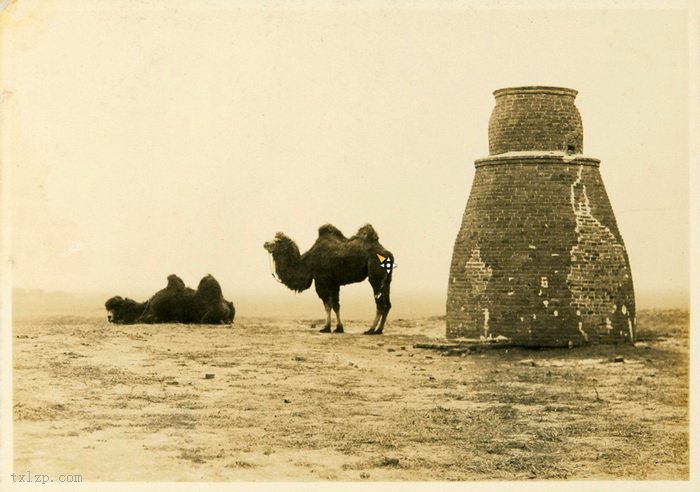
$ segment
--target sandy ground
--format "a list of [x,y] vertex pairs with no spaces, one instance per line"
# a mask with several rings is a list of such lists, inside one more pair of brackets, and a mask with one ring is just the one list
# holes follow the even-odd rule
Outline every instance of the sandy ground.
[[361,336],[366,322],[346,321],[346,334],[320,334],[314,320],[237,319],[234,326],[139,325],[115,326],[97,317],[66,317],[16,318],[14,326],[14,469],[51,475],[80,474],[84,481],[366,480],[688,479],[688,314],[680,311],[646,311],[638,314],[642,343],[635,347],[626,345],[547,350],[490,350],[457,357],[412,347],[414,343],[439,340],[444,334],[444,321],[436,318],[391,320],[383,337]]

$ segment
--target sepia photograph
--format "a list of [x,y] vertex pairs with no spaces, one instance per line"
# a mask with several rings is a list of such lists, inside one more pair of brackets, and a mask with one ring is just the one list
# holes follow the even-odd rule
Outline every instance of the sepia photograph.
[[698,18],[694,1],[462,1],[4,0],[0,2],[0,340],[2,489],[119,490],[189,487],[226,491],[241,487],[434,487],[485,490],[543,487],[577,490],[658,490],[694,490],[698,485],[696,380],[698,343],[691,335],[692,236],[697,157]]

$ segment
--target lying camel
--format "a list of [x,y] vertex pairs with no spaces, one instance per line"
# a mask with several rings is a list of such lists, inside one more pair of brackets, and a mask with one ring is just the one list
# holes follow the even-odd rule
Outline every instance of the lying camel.
[[196,290],[186,287],[185,283],[173,273],[168,278],[168,285],[151,297],[148,301],[140,303],[131,299],[114,296],[106,301],[105,306],[109,313],[108,320],[113,323],[120,324],[147,323],[182,323],[205,324],[232,324],[235,314],[235,309],[233,303],[224,299],[220,285],[213,276],[209,275],[202,278]]

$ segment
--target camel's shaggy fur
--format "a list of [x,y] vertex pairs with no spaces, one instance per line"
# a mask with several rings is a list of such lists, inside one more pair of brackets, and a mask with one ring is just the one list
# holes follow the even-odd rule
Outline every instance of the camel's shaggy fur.
[[340,318],[339,291],[341,285],[360,282],[368,278],[373,289],[376,305],[376,318],[366,334],[381,334],[390,308],[390,286],[392,274],[383,268],[377,254],[395,261],[393,255],[380,244],[378,236],[373,227],[368,224],[360,228],[354,236],[347,238],[334,225],[326,224],[319,228],[316,243],[302,255],[294,241],[279,231],[273,241],[265,243],[264,247],[273,257],[275,264],[275,270],[281,282],[289,288],[298,292],[308,289],[314,281],[316,292],[323,302],[326,313],[326,324],[321,332],[330,332],[331,308],[335,312],[337,323],[335,332],[343,332],[343,326]]

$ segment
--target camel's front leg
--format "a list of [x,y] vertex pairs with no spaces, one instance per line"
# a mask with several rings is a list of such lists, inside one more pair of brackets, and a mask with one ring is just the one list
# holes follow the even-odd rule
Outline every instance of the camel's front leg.
[[332,297],[332,307],[335,314],[336,319],[337,323],[336,327],[334,331],[336,333],[344,333],[344,328],[340,316],[339,293],[339,287],[334,290]]
[[324,328],[319,331],[325,333],[330,333],[331,329],[330,325],[331,321],[332,295],[332,291],[328,287],[327,282],[320,282],[316,279],[315,285],[315,289],[317,294],[324,304],[324,308],[326,312],[326,322]]
[[321,329],[320,332],[325,333],[330,333],[331,331],[331,305],[330,300],[325,300],[324,298],[323,302],[326,313],[326,322],[324,328]]

